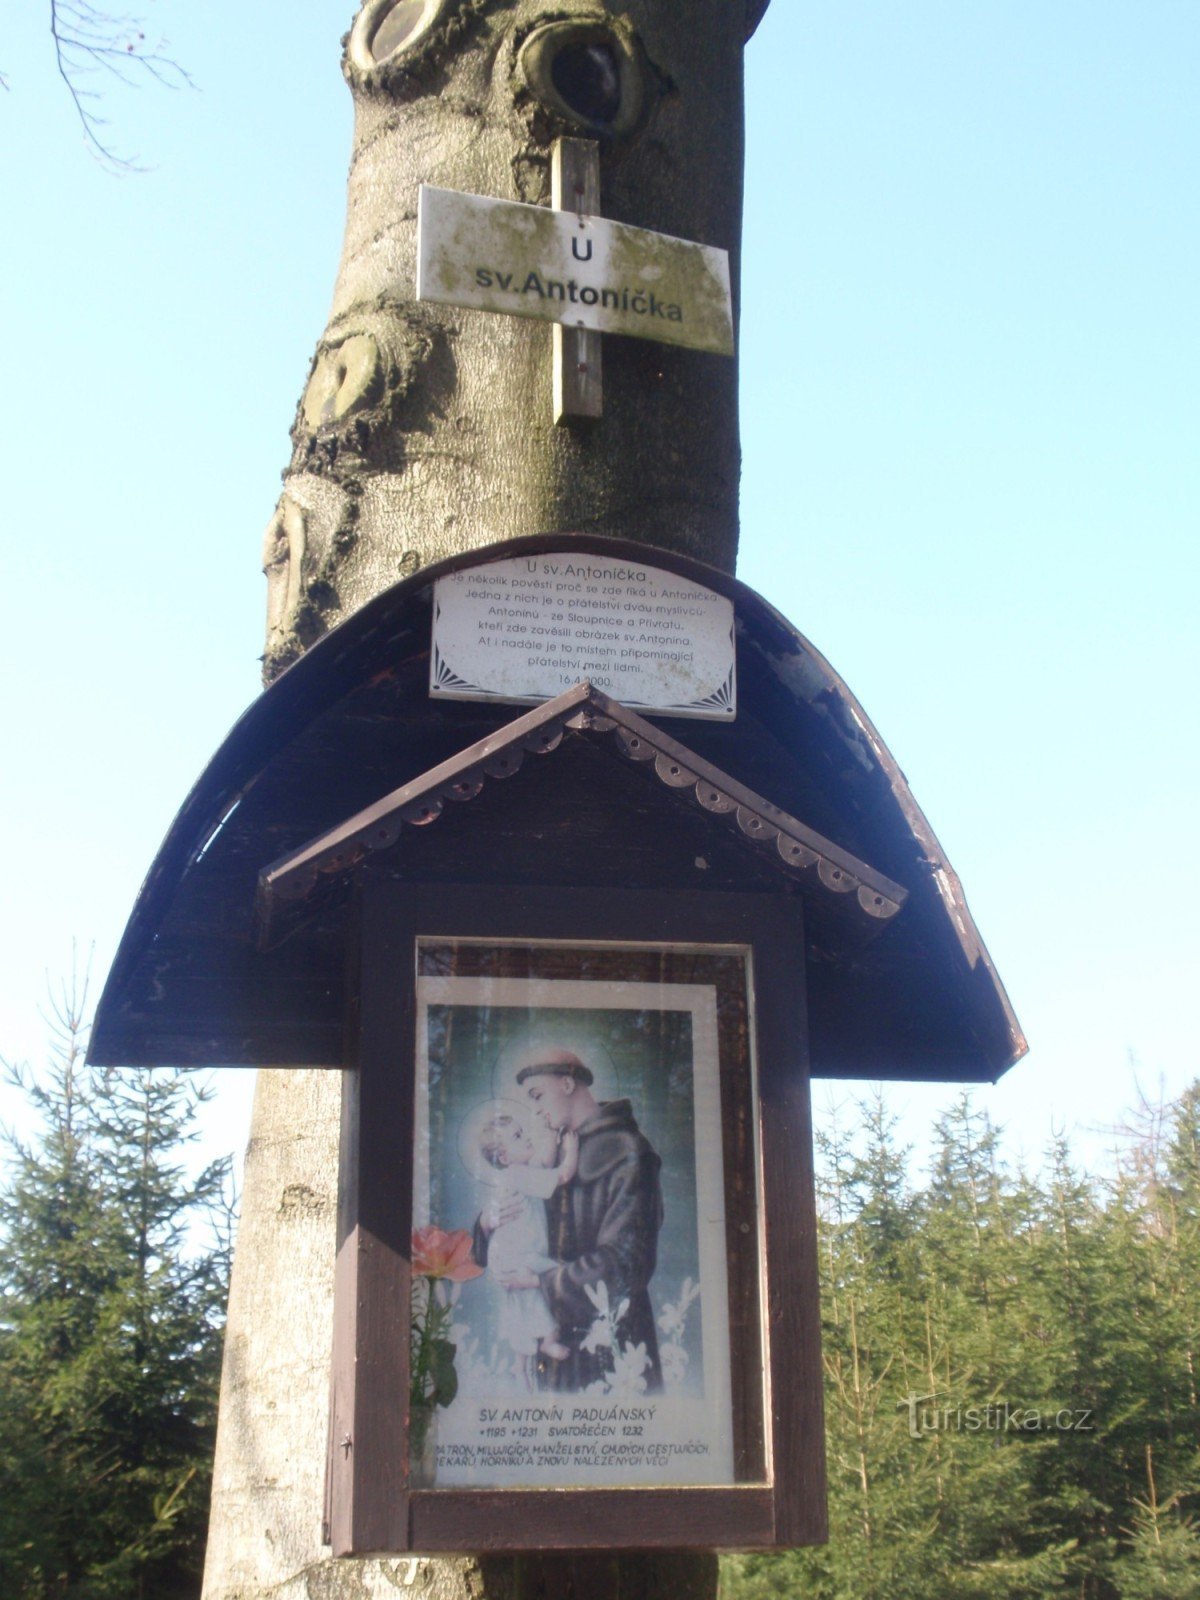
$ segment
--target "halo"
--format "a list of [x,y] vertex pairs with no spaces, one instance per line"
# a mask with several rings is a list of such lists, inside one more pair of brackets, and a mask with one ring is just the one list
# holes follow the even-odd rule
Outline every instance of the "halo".
[[459,1159],[471,1177],[484,1184],[495,1186],[503,1183],[503,1172],[492,1165],[482,1154],[479,1147],[483,1128],[490,1122],[503,1115],[509,1115],[523,1124],[530,1122],[532,1109],[528,1101],[522,1102],[514,1097],[496,1097],[478,1103],[465,1114],[459,1125],[457,1140]]
[[578,1022],[548,1023],[543,1026],[535,1025],[504,1047],[496,1061],[492,1076],[493,1092],[497,1099],[514,1100],[519,1104],[527,1104],[524,1092],[516,1082],[516,1073],[534,1050],[559,1049],[572,1051],[585,1063],[593,1075],[591,1091],[598,1103],[621,1098],[620,1073],[605,1041],[602,1026],[582,1020]]

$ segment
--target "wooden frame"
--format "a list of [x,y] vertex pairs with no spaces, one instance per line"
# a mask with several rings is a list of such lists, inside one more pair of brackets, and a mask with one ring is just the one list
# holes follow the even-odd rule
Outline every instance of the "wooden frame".
[[[603,1548],[764,1548],[816,1543],[825,1537],[824,1466],[815,1222],[804,998],[794,976],[802,967],[803,933],[800,901],[789,895],[639,893],[565,889],[507,890],[481,886],[421,887],[380,880],[364,883],[359,906],[360,938],[344,1095],[326,1534],[336,1554]],[[730,1090],[724,1058],[721,1070],[729,1257],[736,1480],[731,1486],[582,1488],[413,1488],[409,1482],[407,1436],[416,1018],[415,947],[419,938],[635,946],[749,950],[752,974],[750,1027],[757,1070],[757,1128],[752,1127],[747,1096]],[[761,1194],[750,1193],[740,1176],[752,1171],[755,1137],[761,1161]],[[750,1294],[755,1233],[759,1243],[756,1297]]]

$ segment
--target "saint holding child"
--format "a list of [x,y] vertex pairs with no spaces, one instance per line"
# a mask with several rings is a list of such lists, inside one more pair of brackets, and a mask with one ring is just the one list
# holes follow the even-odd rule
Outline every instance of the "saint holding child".
[[532,1392],[539,1354],[559,1362],[568,1355],[541,1284],[541,1275],[556,1264],[548,1253],[546,1201],[575,1178],[578,1165],[579,1136],[568,1129],[559,1139],[545,1124],[514,1102],[498,1101],[488,1108],[488,1117],[479,1128],[477,1150],[483,1164],[476,1169],[480,1176],[496,1185],[496,1213],[501,1219],[491,1234],[487,1256],[488,1275],[504,1287],[498,1332],[519,1360],[522,1379]]

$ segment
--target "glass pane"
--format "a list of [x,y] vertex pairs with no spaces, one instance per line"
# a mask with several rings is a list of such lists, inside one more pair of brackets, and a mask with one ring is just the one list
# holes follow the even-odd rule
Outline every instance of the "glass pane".
[[[567,1486],[719,1484],[763,1480],[761,1327],[757,1315],[757,1225],[747,951],[424,940],[418,941],[411,1446],[414,1487]],[[728,1139],[745,1170],[730,1184]],[[748,1360],[751,1380],[733,1382]]]

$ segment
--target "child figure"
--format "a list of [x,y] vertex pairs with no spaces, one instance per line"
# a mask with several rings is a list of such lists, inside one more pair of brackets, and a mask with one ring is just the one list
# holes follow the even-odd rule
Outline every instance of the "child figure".
[[[535,1142],[518,1117],[502,1110],[481,1128],[479,1153],[501,1176],[498,1207],[503,1218],[489,1237],[488,1274],[501,1279],[514,1273],[529,1280],[556,1264],[549,1256],[544,1202],[575,1177],[578,1164],[578,1135],[569,1130],[562,1134],[559,1163],[554,1165],[555,1147],[549,1136]],[[535,1359],[539,1352],[557,1361],[569,1356],[540,1287],[505,1287],[499,1319],[499,1332],[518,1357],[525,1386],[533,1391]]]

